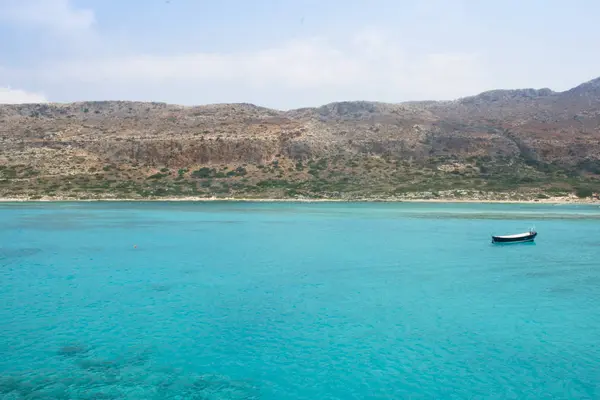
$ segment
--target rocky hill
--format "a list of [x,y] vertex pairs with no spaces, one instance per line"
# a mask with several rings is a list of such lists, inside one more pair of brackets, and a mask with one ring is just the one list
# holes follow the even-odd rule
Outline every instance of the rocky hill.
[[370,102],[343,102],[289,111],[279,111],[248,104],[223,104],[188,107],[168,104],[114,101],[53,104],[0,105],[0,197],[132,198],[193,196],[198,197],[318,197],[341,198],[435,196],[445,197],[476,196],[544,197],[577,191],[583,197],[600,186],[600,82],[600,77],[562,93],[547,89],[496,90],[452,101],[390,104]]

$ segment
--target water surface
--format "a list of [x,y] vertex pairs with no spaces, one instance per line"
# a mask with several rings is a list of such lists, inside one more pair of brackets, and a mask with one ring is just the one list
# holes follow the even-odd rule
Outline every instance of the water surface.
[[[0,205],[0,398],[117,399],[330,399],[599,398],[600,369],[600,288],[600,208],[593,206],[433,204],[259,203],[26,203]],[[536,244],[493,246],[489,235],[523,232],[534,224],[539,233]]]

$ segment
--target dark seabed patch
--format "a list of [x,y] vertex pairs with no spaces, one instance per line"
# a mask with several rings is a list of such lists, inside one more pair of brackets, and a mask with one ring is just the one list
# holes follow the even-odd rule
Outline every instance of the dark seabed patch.
[[78,344],[70,344],[63,346],[58,349],[57,352],[58,355],[66,357],[71,357],[80,356],[88,352],[89,350],[86,346]]
[[36,248],[4,248],[0,247],[0,260],[8,260],[27,257],[35,255],[42,252],[42,249]]
[[67,363],[60,368],[51,368],[0,373],[0,399],[8,399],[116,399],[207,399],[256,400],[261,398],[259,388],[249,381],[235,380],[223,375],[208,373],[190,373],[180,368],[157,364],[153,361],[150,349],[143,349],[136,352],[124,354],[114,358],[96,358],[86,357],[90,350],[78,344],[69,344],[58,349],[57,354],[62,357],[66,356]]
[[200,269],[186,268],[179,271],[184,275],[192,275],[197,273],[200,272]]
[[150,285],[151,290],[158,292],[164,292],[168,291],[172,289],[172,285],[170,284],[164,284],[156,283],[158,284],[154,284]]
[[560,270],[555,270],[550,269],[546,270],[542,270],[525,272],[524,274],[526,277],[535,279],[536,278],[552,278],[557,276],[558,275],[562,275],[566,273],[568,273],[568,271]]
[[211,399],[256,400],[260,398],[260,393],[257,387],[248,382],[233,380],[227,377],[213,374],[190,374],[178,369],[170,368],[155,368],[147,366],[119,366],[98,361],[90,368],[77,369],[24,371],[20,373],[6,374],[0,376],[0,397],[4,399],[95,399],[196,399],[207,400]]
[[576,289],[573,287],[558,286],[554,286],[552,287],[548,287],[547,290],[548,292],[553,293],[562,294],[566,294],[576,292]]
[[553,220],[596,220],[600,219],[600,214],[543,214],[533,213],[518,215],[520,214],[500,213],[495,214],[493,213],[433,213],[429,215],[422,213],[406,213],[401,215],[402,217],[420,219],[430,219],[434,218],[439,219],[450,219],[473,220],[522,220],[526,221]]
[[116,361],[111,360],[97,359],[81,359],[76,362],[79,367],[83,369],[92,370],[110,370],[115,369],[119,367]]

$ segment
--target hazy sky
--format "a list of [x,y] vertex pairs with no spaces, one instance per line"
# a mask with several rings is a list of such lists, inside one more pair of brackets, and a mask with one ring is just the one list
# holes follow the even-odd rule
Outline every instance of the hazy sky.
[[497,88],[549,87],[555,90],[564,90],[600,75],[600,1],[588,0],[212,0],[0,0],[0,103],[10,102],[104,100],[136,100],[191,104],[246,102],[283,109],[319,105],[333,101],[352,100],[402,101],[451,99]]

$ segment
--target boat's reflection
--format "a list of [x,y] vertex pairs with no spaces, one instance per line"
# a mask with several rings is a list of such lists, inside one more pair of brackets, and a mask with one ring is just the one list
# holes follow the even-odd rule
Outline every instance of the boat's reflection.
[[521,241],[519,242],[492,242],[491,245],[498,246],[514,246],[518,245],[525,246],[535,246],[537,242],[533,241]]

